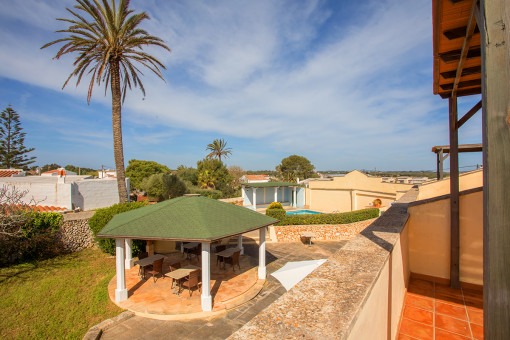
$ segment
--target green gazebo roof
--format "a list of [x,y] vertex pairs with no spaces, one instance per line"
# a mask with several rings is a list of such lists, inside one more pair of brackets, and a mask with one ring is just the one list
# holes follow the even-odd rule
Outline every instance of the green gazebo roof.
[[244,185],[246,187],[253,187],[257,188],[268,187],[283,187],[294,186],[298,186],[300,185],[296,183],[286,182],[264,182],[260,183],[245,183],[241,184]]
[[97,237],[112,238],[128,238],[203,241],[212,241],[225,237],[243,233],[276,223],[278,220],[243,207],[199,196],[184,196],[145,207],[129,211],[115,215],[109,223],[98,233]]

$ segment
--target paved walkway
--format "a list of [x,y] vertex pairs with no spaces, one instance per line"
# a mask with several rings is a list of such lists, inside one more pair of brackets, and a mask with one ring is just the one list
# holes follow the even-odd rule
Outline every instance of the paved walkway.
[[[210,339],[225,339],[241,327],[286,292],[285,288],[270,274],[277,270],[290,261],[300,261],[327,258],[343,246],[348,241],[316,241],[311,248],[301,243],[266,243],[267,257],[267,279],[261,292],[253,299],[244,304],[221,315],[211,318],[186,321],[162,321],[135,316],[106,330],[100,338],[104,340],[115,339],[197,339],[201,338]],[[244,241],[245,253],[254,264],[258,265],[258,249],[256,240],[245,237]]]

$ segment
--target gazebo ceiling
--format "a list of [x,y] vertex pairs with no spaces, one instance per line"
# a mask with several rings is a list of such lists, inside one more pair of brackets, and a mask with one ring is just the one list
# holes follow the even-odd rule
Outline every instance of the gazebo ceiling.
[[184,196],[141,208],[125,212],[114,216],[112,220],[98,233],[97,237],[112,238],[125,238],[198,241],[212,241],[226,237],[240,234],[276,223],[278,220],[240,206],[203,197],[188,197]]
[[480,34],[476,22],[474,11],[476,0],[433,0],[433,35],[434,57],[434,82],[433,86],[434,94],[438,94],[443,98],[451,97],[453,92],[456,97],[481,93],[481,61]]

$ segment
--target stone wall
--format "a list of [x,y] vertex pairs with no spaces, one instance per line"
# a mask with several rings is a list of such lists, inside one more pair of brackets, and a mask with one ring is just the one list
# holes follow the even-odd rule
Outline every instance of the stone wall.
[[94,214],[86,211],[85,213],[71,214],[64,214],[64,221],[59,231],[57,232],[56,237],[57,241],[61,243],[63,250],[67,252],[75,252],[92,246],[94,242],[94,236],[88,224],[88,219]]
[[349,224],[335,225],[300,225],[278,226],[274,226],[274,234],[271,232],[272,239],[275,235],[277,242],[295,242],[301,240],[301,235],[306,231],[313,232],[316,236],[315,240],[331,240],[348,239],[358,234],[373,222],[376,218]]

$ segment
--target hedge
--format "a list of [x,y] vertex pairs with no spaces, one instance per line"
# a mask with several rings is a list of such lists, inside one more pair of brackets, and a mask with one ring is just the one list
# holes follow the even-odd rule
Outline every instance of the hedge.
[[277,208],[269,209],[270,208],[266,209],[266,215],[272,217],[281,221],[282,220],[286,218],[286,213],[284,209],[279,209]]
[[267,209],[278,209],[282,210],[284,209],[281,203],[279,202],[272,202],[268,207]]
[[315,214],[293,215],[287,215],[274,225],[280,226],[291,225],[302,225],[325,224],[347,224],[362,221],[369,219],[379,217],[379,209],[375,208],[370,208],[350,212],[329,214]]
[[[88,221],[90,228],[95,235],[105,227],[108,222],[112,219],[114,215],[146,206],[148,204],[144,201],[139,202],[119,203],[106,208],[97,209],[95,213]],[[116,248],[114,239],[106,238],[95,238],[103,252],[113,255],[115,255]],[[133,256],[135,256],[142,252],[144,248],[145,242],[141,240],[133,240],[132,251]]]

